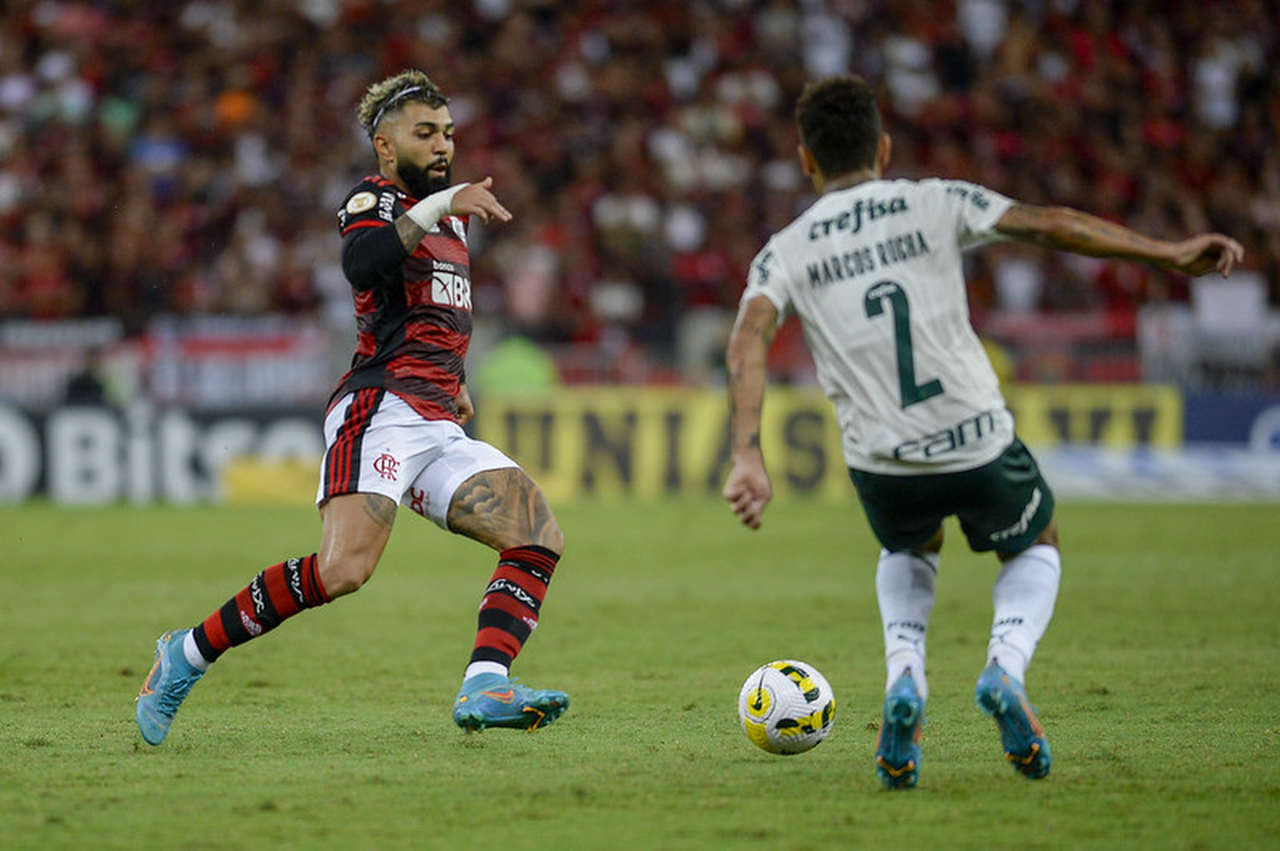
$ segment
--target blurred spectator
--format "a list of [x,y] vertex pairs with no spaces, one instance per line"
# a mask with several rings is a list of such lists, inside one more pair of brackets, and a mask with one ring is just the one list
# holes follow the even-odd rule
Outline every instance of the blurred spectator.
[[91,348],[85,351],[82,368],[69,377],[64,392],[63,400],[67,405],[90,406],[103,406],[109,403],[107,384],[103,373],[101,349]]
[[[706,380],[755,248],[812,198],[794,162],[793,103],[807,77],[854,70],[883,86],[883,111],[896,144],[891,176],[942,175],[972,179],[1028,202],[1076,205],[1174,238],[1206,227],[1228,231],[1248,247],[1247,267],[1260,271],[1272,309],[1280,304],[1280,46],[1273,5],[1256,0],[1219,3],[1088,0],[1009,4],[992,0],[732,0],[560,3],[549,0],[477,0],[449,4],[386,0],[290,0],[94,3],[87,0],[13,0],[0,20],[0,317],[119,316],[133,334],[157,313],[310,313],[349,329],[350,296],[340,276],[334,214],[344,188],[374,164],[352,114],[364,86],[407,65],[423,67],[443,86],[466,145],[454,171],[461,180],[490,174],[519,227],[474,232],[476,302],[504,326],[545,344],[594,344],[601,362],[633,372],[637,350],[658,362],[679,362],[690,379]],[[973,312],[1103,311],[1131,317],[1144,300],[1187,302],[1187,283],[1157,270],[1090,261],[1068,263],[1045,253],[995,252],[973,260]]]

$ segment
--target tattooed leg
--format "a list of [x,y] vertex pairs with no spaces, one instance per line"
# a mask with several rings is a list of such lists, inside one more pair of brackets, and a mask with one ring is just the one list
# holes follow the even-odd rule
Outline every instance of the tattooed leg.
[[495,720],[485,721],[485,704],[475,700],[478,688],[504,688],[511,665],[537,627],[546,593],[564,547],[563,535],[540,490],[520,468],[504,468],[477,473],[465,481],[454,493],[447,514],[449,529],[483,543],[498,551],[498,565],[483,593],[477,619],[477,633],[454,715],[455,723],[468,728],[474,723],[536,728],[546,711],[546,721],[552,720],[568,706],[568,695],[554,690],[514,692],[523,698],[543,702],[516,710],[507,721],[498,722],[505,708],[494,704]]
[[476,540],[499,551],[518,546],[537,545],[559,554],[563,551],[564,538],[556,520],[543,494],[534,482],[519,468],[505,468],[481,472],[466,480],[454,494],[447,515],[448,527],[454,532]]
[[331,598],[357,590],[372,574],[384,549],[394,523],[397,507],[394,501],[382,495],[369,493],[354,493],[333,497],[322,508],[322,543],[319,551],[317,568],[321,581]]

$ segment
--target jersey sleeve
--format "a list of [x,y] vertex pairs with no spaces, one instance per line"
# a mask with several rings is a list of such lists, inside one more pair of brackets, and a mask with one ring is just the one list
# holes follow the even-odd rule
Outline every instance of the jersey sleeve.
[[387,226],[392,223],[396,214],[397,197],[393,184],[368,177],[351,191],[338,213],[339,230],[342,237],[342,267],[348,280],[356,290],[367,290],[376,287],[384,276],[403,263],[407,254],[395,229]]
[[771,239],[753,260],[748,271],[747,282],[741,301],[744,304],[754,297],[763,295],[773,303],[779,314],[779,325],[788,316],[792,309],[792,303],[788,278],[775,245],[775,240]]
[[402,265],[408,255],[397,233],[394,228],[379,227],[375,228],[356,228],[343,237],[341,256],[343,270],[348,280],[355,289],[362,291],[375,288],[384,277]]
[[338,213],[338,225],[340,234],[344,237],[351,233],[361,229],[385,226],[393,222],[396,197],[394,189],[391,185],[381,186],[371,180],[365,180],[350,192]]
[[962,251],[1006,238],[994,229],[1001,217],[1015,203],[1012,199],[980,185],[958,180],[938,180],[930,182],[935,184],[934,189],[942,194],[944,206],[954,224],[958,244]]

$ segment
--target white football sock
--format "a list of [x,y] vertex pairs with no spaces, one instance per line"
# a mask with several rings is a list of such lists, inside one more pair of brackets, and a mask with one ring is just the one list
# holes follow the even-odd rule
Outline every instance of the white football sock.
[[182,647],[184,655],[189,664],[201,671],[207,671],[211,663],[204,658],[200,652],[194,638],[194,631],[192,630],[186,633],[183,640]]
[[1041,544],[1032,546],[1005,563],[994,585],[992,594],[994,611],[993,621],[986,662],[996,661],[1009,674],[1024,683],[1027,666],[1052,617],[1060,582],[1060,554],[1056,547]]
[[480,661],[470,663],[465,670],[463,679],[464,681],[476,675],[484,673],[495,673],[505,677],[508,676],[509,668],[497,662],[489,661]]
[[886,691],[908,667],[922,698],[927,698],[928,689],[925,674],[925,641],[928,623],[935,597],[935,582],[940,558],[935,552],[921,555],[906,551],[892,553],[882,549],[876,573],[876,589],[882,621],[887,672]]

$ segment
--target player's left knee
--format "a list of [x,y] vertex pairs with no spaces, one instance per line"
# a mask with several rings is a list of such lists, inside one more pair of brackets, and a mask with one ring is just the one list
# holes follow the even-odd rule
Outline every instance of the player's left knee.
[[321,555],[318,566],[318,574],[328,596],[333,599],[356,591],[366,583],[372,575],[376,566],[377,560],[365,554],[344,554],[334,558]]

